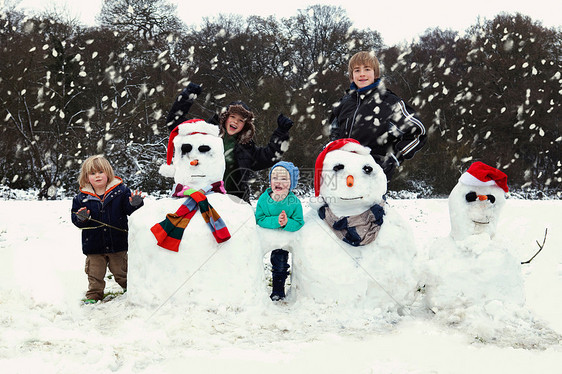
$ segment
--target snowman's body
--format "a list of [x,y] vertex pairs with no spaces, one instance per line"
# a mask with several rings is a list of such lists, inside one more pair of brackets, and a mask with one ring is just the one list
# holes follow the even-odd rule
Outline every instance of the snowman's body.
[[[294,248],[293,267],[293,285],[296,290],[297,297],[309,297],[318,302],[350,307],[380,308],[386,310],[397,309],[412,302],[415,297],[417,285],[413,270],[416,248],[411,230],[404,220],[385,202],[383,197],[386,192],[386,178],[382,170],[370,155],[367,148],[353,143],[327,153],[323,162],[319,195],[312,203],[313,208],[305,217],[305,224],[299,233],[300,237],[299,244]],[[385,213],[376,238],[368,243],[355,246],[341,239],[325,220],[320,218],[318,208],[326,204],[336,217],[353,217],[361,214],[377,204],[383,207]]]
[[500,302],[505,305],[513,305],[522,306],[525,302],[524,287],[520,263],[499,240],[492,240],[485,234],[479,234],[457,242],[451,237],[434,240],[429,259],[426,264],[427,270],[427,280],[425,286],[428,304],[432,310],[437,311],[447,310],[451,311],[462,310],[471,306],[484,307],[491,302]]
[[427,250],[429,257],[425,265],[427,302],[434,311],[443,310],[456,311],[471,307],[484,307],[490,303],[496,304],[522,306],[525,301],[523,280],[520,262],[510,252],[505,242],[495,237],[496,228],[505,200],[505,191],[494,183],[466,183],[467,175],[463,174],[460,181],[452,190],[448,200],[451,225],[451,232],[448,237],[436,239]]
[[[222,243],[217,243],[199,209],[189,222],[184,232],[177,252],[159,247],[150,228],[165,218],[166,214],[175,212],[188,197],[148,200],[142,210],[131,219],[130,226],[128,296],[134,302],[159,305],[173,296],[172,304],[192,303],[206,305],[236,305],[253,304],[265,294],[263,266],[255,228],[254,212],[251,206],[234,196],[220,193],[207,194],[207,200],[220,215],[231,235],[230,239]],[[174,177],[175,182],[198,190],[222,179],[225,167],[223,143],[215,126],[200,121],[195,124],[185,123],[178,126],[179,131],[173,140],[173,164],[161,169],[162,173]],[[226,284],[219,279],[229,279]]]
[[483,342],[512,345],[517,348],[528,347],[533,349],[547,345],[559,345],[561,335],[546,326],[525,307],[524,284],[520,261],[511,254],[507,243],[494,235],[507,191],[507,177],[503,172],[479,162],[475,162],[461,177],[449,196],[449,207],[451,223],[451,232],[448,237],[435,240],[428,250],[429,256],[424,262],[426,274],[421,276],[425,279],[426,300],[437,320],[457,328]]

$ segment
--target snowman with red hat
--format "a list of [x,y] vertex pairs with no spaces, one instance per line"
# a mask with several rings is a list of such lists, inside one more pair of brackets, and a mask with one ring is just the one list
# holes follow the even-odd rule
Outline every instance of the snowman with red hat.
[[466,172],[461,175],[456,186],[452,190],[449,197],[449,211],[451,223],[451,236],[456,240],[462,240],[472,235],[485,234],[492,238],[494,237],[501,211],[505,204],[505,195],[508,191],[507,180],[507,175],[501,171],[479,161],[473,163]]
[[161,304],[173,297],[173,306],[179,303],[236,305],[253,304],[263,295],[264,273],[255,227],[254,212],[250,205],[234,196],[226,194],[223,183],[225,164],[223,141],[219,136],[219,128],[202,120],[196,119],[181,123],[170,134],[167,152],[167,163],[160,168],[161,175],[174,178],[173,197],[150,201],[142,214],[131,220],[130,231],[128,298],[134,302],[146,304]]
[[[492,340],[497,341],[513,339],[514,334],[526,335],[526,339],[537,332],[537,323],[528,311],[524,309],[525,300],[524,285],[520,262],[509,250],[509,246],[505,239],[497,237],[496,230],[508,191],[507,174],[482,162],[475,162],[460,177],[457,184],[452,190],[448,199],[451,227],[451,231],[448,237],[435,239],[428,247],[426,260],[422,262],[420,278],[424,279],[427,306],[436,314],[437,319],[466,331],[485,341]],[[514,332],[510,326],[517,326]]]
[[307,298],[318,302],[345,308],[366,308],[383,312],[400,310],[411,305],[416,296],[417,284],[413,273],[416,248],[412,233],[408,225],[385,200],[387,181],[383,171],[370,154],[370,150],[353,139],[339,139],[328,144],[317,158],[314,177],[315,197],[310,201],[311,209],[305,217],[305,224],[299,233],[301,239],[294,249],[293,266],[293,286],[298,299]]

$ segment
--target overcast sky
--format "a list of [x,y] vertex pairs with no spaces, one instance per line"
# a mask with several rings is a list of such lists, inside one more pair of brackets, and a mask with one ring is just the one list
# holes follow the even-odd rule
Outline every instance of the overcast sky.
[[[178,15],[186,24],[199,25],[203,17],[213,17],[220,13],[265,16],[274,15],[279,19],[296,15],[298,9],[303,9],[310,5],[321,4],[340,6],[346,10],[349,17],[357,28],[364,29],[368,28],[379,31],[387,45],[392,45],[403,41],[410,42],[429,28],[451,29],[462,32],[470,26],[476,24],[478,17],[490,19],[502,11],[513,13],[519,12],[541,22],[547,27],[562,27],[562,0],[476,0],[460,2],[448,0],[406,1],[358,1],[330,0],[318,1],[298,0],[264,1],[249,1],[239,0],[233,1],[215,0],[207,1],[185,0],[171,0],[178,5]],[[77,16],[85,25],[94,25],[96,16],[101,8],[102,0],[22,0],[19,7],[40,11],[53,8],[62,9],[66,8],[71,16]],[[14,2],[19,0],[0,0]]]

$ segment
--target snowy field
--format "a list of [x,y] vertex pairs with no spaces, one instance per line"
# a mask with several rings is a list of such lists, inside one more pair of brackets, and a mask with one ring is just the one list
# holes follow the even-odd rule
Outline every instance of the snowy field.
[[[41,202],[17,200],[0,201],[0,366],[2,373],[218,373],[226,370],[230,373],[551,373],[562,371],[562,342],[551,339],[562,332],[562,201],[531,201],[508,199],[498,226],[498,236],[509,242],[512,252],[523,261],[531,257],[538,249],[536,241],[542,243],[546,228],[548,233],[543,251],[528,265],[523,265],[527,309],[552,332],[549,339],[528,339],[517,333],[518,325],[502,330],[504,335],[490,340],[480,339],[462,328],[437,321],[431,314],[413,308],[400,317],[374,311],[322,306],[306,300],[290,300],[282,305],[266,302],[247,308],[233,308],[226,305],[210,308],[199,306],[175,308],[173,297],[158,307],[133,304],[124,294],[109,302],[86,306],[80,302],[87,287],[83,256],[80,246],[80,231],[70,223],[70,200]],[[447,201],[443,199],[393,200],[388,201],[411,224],[419,249],[423,248],[435,238],[447,236],[450,229]],[[229,282],[226,275],[217,273],[216,282]],[[119,290],[119,286],[109,280],[106,290]],[[155,200],[147,199],[146,204],[156,204]]]

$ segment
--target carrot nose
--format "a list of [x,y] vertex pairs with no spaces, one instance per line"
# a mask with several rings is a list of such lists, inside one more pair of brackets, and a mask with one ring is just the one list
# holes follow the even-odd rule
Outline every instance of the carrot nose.
[[352,175],[348,175],[346,181],[346,183],[348,187],[352,187],[354,184],[354,177]]
[[486,195],[478,195],[478,199],[481,201],[484,201],[488,199]]
[[198,160],[196,159],[192,161],[189,163],[194,166],[197,165],[198,165]]

